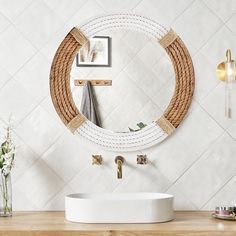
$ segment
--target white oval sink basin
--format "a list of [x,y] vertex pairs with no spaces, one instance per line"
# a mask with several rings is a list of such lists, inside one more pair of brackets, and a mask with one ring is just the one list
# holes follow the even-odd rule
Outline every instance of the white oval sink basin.
[[66,219],[70,221],[84,223],[147,223],[162,222],[169,221],[173,219],[173,196],[168,194],[158,193],[87,193],[80,193],[76,194],[71,194],[65,197],[65,211]]

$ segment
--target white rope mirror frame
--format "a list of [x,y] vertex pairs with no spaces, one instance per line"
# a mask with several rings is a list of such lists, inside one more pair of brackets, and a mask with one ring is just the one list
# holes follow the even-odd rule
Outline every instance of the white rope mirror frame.
[[[190,55],[186,47],[182,41],[173,30],[166,28],[152,20],[145,17],[134,14],[114,14],[98,17],[79,27],[73,28],[67,35],[60,45],[54,57],[51,69],[50,78],[50,87],[52,100],[55,108],[62,121],[73,133],[83,137],[90,141],[99,145],[108,150],[115,151],[135,151],[147,148],[161,142],[176,129],[183,119],[187,112],[191,102],[194,90],[194,70]],[[174,67],[176,80],[175,91],[173,96],[167,108],[161,117],[151,123],[139,131],[135,132],[120,133],[107,130],[96,126],[80,113],[74,103],[70,89],[70,73],[72,64],[76,55],[81,47],[92,37],[102,30],[121,28],[138,31],[144,33],[149,37],[156,39],[166,51],[170,58]]]

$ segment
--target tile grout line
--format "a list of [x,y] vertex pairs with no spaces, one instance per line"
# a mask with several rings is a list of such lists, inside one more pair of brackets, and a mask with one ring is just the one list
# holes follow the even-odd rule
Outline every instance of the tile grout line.
[[206,4],[205,1],[201,0],[202,4],[209,10],[210,10],[211,13],[219,19],[217,20],[219,20],[224,24],[225,24],[225,20],[224,22],[223,19],[222,20],[220,16],[219,18],[219,14],[218,16],[214,10],[213,12],[213,9]]
[[222,21],[225,25],[226,21],[227,23],[229,19],[234,15],[235,15],[235,13],[231,13],[233,14],[229,16],[230,17],[225,20],[222,19],[213,9],[209,6],[208,5],[206,2],[206,0],[201,0],[202,3],[216,16],[221,20],[219,21]]
[[[236,119],[233,119],[232,123],[231,123],[224,128],[213,116],[209,113],[208,112],[204,107],[205,106],[201,106],[204,104],[199,103],[199,105],[204,111],[205,112],[210,116],[208,117],[210,117],[216,122],[218,126],[224,130],[224,132],[226,132],[235,142],[236,140],[236,138],[232,136],[230,132],[228,130],[235,122]],[[217,87],[220,85],[215,86]]]
[[230,16],[225,22],[225,26],[232,34],[236,36],[236,33],[233,31],[232,30],[228,25],[227,23],[234,17],[236,16],[236,12]]
[[[209,113],[204,107],[202,103],[199,103],[199,105],[201,108],[202,109],[203,109],[206,114],[207,112],[207,114],[211,119],[215,121],[215,122],[220,128],[226,132],[227,132],[227,129],[232,125],[235,120],[234,118],[234,121],[225,128]],[[219,86],[218,84],[217,88]]]
[[[168,189],[166,192],[167,194],[169,190],[172,186],[173,187],[177,189],[177,192],[178,190],[181,194],[181,197],[182,195],[184,199],[187,199],[185,195],[184,194],[181,189],[179,189],[176,185],[172,184]],[[196,206],[195,203],[194,203],[190,200],[188,198],[188,200],[195,209],[193,210],[197,210],[200,208]]]
[[[67,187],[67,184],[54,170],[49,166],[48,165],[42,158],[37,159],[35,162],[33,162],[35,163],[30,166],[33,167],[33,165],[36,165],[38,161],[39,162],[43,162],[49,169],[62,183],[63,187],[61,188],[60,189],[55,195],[53,194],[53,196],[54,198],[56,194],[58,194],[66,185]],[[14,183],[17,184],[17,183],[26,173],[22,175],[21,178],[20,178]],[[46,203],[44,204],[44,208],[48,202],[47,200]]]
[[[202,2],[207,8],[208,10],[214,14],[214,17],[215,15],[218,19],[219,21],[220,19],[221,25],[215,30],[216,31],[211,34],[213,35],[210,35],[202,45],[197,49],[195,53],[193,53],[193,57],[198,53],[200,52],[201,54],[201,49],[203,49],[212,38],[225,26],[225,22],[222,21],[218,16],[213,13],[211,9],[210,9],[205,5],[206,4]],[[204,52],[203,55],[205,56]]]
[[215,196],[226,186],[227,186],[227,185],[235,176],[235,175],[234,173],[231,177],[230,176],[228,180],[225,180],[227,181],[223,184],[224,185],[220,187],[208,200],[204,203],[203,204],[200,208],[201,211]]
[[13,24],[12,20],[14,20],[19,16],[28,8],[29,8],[30,5],[33,4],[33,0],[30,0],[28,4],[26,4],[28,5],[23,8],[25,9],[23,9],[12,19],[11,19],[8,17],[1,11],[1,14],[12,24]]
[[[225,133],[228,133],[224,131],[224,132],[215,139],[205,150],[197,159],[198,160],[195,160],[191,166],[173,183],[171,187],[173,186],[177,187],[176,184],[179,179],[183,177],[183,176],[189,169],[193,167],[193,165],[201,159],[202,159],[205,153],[207,153],[208,149],[212,147]],[[204,205],[200,207],[197,207],[197,209],[201,209],[206,205],[208,201],[209,201],[221,190],[217,190],[210,199],[209,198],[205,204],[204,202]],[[229,181],[225,181],[227,182],[221,186],[220,189],[222,189],[230,180]],[[181,191],[182,195],[185,197],[186,197],[184,193],[184,192]],[[236,174],[232,175],[235,176],[235,175]],[[233,178],[232,176],[231,180],[232,178]],[[177,189],[179,189],[178,187]]]
[[183,11],[182,10],[180,14],[179,12],[179,15],[174,18],[176,19],[172,19],[174,20],[170,23],[170,25],[174,25],[172,24],[179,19],[196,1],[197,3],[197,0],[192,0],[192,1]]
[[[136,5],[135,3],[135,7],[134,5],[130,10],[126,10],[126,12],[130,11],[134,11],[137,6],[142,2],[144,1],[142,0],[140,0]],[[104,12],[108,13],[111,11],[108,11],[103,7],[101,3],[96,0],[95,0],[98,5],[104,10]],[[121,11],[119,10],[118,12],[121,12],[122,10]]]
[[173,186],[174,185],[194,166],[197,162],[203,158],[203,157],[212,146],[224,135],[225,131],[224,131],[210,144],[209,145],[206,149],[205,147],[204,151],[195,159],[197,160],[194,160],[186,170],[173,182]]
[[[40,210],[38,206],[36,205],[34,205],[36,204],[32,202],[31,199],[28,198],[21,190],[21,188],[20,190],[14,182],[12,185],[13,192],[15,187],[16,188],[24,198],[25,199],[29,201],[29,202],[35,207],[31,209],[34,210],[35,210],[36,207],[36,210]],[[14,210],[14,204],[12,201],[13,207],[13,212]]]

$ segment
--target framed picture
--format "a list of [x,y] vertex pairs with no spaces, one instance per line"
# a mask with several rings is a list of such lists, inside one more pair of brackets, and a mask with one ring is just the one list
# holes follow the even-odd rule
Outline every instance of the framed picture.
[[79,67],[110,67],[111,65],[111,38],[106,36],[97,36],[95,37],[90,39],[89,42],[82,47],[76,57],[76,65]]

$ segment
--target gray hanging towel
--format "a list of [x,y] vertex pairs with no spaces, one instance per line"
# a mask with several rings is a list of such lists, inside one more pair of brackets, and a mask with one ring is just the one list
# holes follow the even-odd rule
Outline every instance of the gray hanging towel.
[[80,109],[83,115],[89,120],[98,126],[102,127],[101,126],[101,122],[97,106],[96,98],[95,98],[93,89],[90,81],[86,81],[84,85],[82,98],[81,105],[81,109]]

